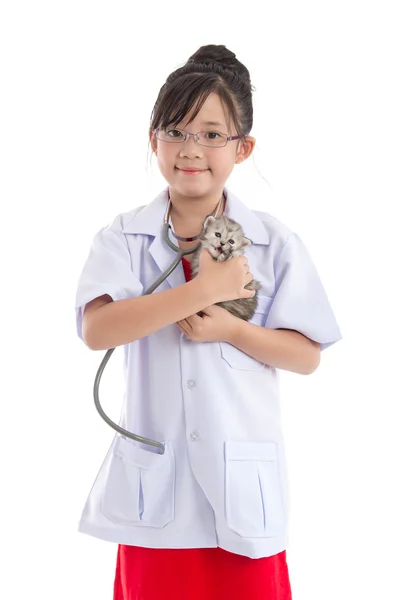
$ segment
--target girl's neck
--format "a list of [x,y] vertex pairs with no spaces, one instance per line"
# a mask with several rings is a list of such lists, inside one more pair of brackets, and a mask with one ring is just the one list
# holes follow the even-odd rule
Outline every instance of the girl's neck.
[[[171,201],[170,216],[174,226],[187,227],[189,231],[186,235],[188,236],[193,235],[193,231],[197,229],[197,234],[201,229],[202,225],[207,215],[214,214],[224,190],[222,190],[214,195],[207,198],[202,197],[196,198],[186,198],[178,195],[171,191],[169,192]],[[217,216],[221,216],[225,208],[225,198],[223,198]]]

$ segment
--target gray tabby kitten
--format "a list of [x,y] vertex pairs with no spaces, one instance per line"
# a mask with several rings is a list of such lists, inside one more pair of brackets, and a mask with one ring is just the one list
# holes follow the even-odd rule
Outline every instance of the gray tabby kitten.
[[[221,217],[207,216],[203,225],[203,231],[200,237],[200,248],[193,253],[192,266],[192,278],[198,275],[199,268],[200,254],[205,247],[213,258],[218,261],[224,261],[236,256],[240,256],[244,255],[244,249],[252,244],[251,240],[245,237],[242,227],[234,220],[222,215]],[[237,317],[247,321],[253,318],[258,302],[258,290],[262,287],[259,282],[253,280],[244,287],[250,290],[256,290],[255,295],[251,298],[241,298],[217,303],[217,305],[223,307]],[[204,313],[198,313],[201,317]]]

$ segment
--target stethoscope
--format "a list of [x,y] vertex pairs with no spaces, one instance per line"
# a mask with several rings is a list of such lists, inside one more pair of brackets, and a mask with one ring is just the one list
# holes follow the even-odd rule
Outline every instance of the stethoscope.
[[[155,447],[159,448],[159,454],[164,454],[165,450],[164,445],[160,442],[134,434],[126,430],[111,420],[102,409],[99,398],[99,386],[101,377],[106,366],[115,348],[108,349],[99,367],[94,382],[94,400],[97,411],[106,423],[119,433],[135,441]],[[170,221],[170,213],[171,201],[169,197],[164,217],[163,231],[162,234],[165,241],[170,248],[176,252],[177,256],[168,268],[162,274],[142,295],[146,295],[150,294],[171,274],[181,261],[182,257],[194,253],[200,246],[201,242],[191,249],[183,250],[170,239],[169,232],[172,228]],[[186,242],[193,241],[200,238],[203,230],[196,236],[188,238],[178,236],[172,230],[172,234],[177,240]],[[224,196],[222,194],[213,216],[217,216]]]

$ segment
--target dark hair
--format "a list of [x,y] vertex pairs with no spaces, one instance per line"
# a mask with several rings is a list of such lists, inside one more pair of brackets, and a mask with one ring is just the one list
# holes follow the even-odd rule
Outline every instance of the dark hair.
[[207,45],[199,48],[188,60],[184,66],[179,68],[169,75],[165,83],[161,88],[151,115],[151,121],[150,132],[159,127],[164,128],[170,125],[175,126],[184,119],[194,107],[190,122],[195,118],[209,95],[214,92],[218,94],[226,111],[227,121],[230,127],[232,119],[238,135],[243,136],[249,135],[253,124],[252,87],[248,69],[236,58],[235,54],[222,45]]

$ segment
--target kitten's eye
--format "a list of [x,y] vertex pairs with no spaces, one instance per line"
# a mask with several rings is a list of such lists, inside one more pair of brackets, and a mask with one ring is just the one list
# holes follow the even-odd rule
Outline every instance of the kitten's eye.
[[233,239],[228,240],[229,243],[233,245],[235,243]]
[[221,237],[221,233],[217,232],[215,234],[216,237],[220,238]]

